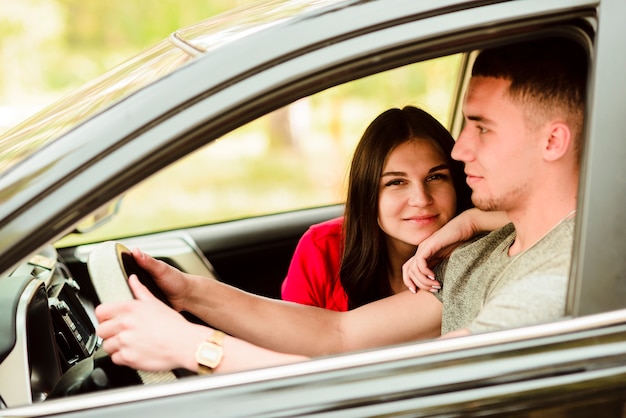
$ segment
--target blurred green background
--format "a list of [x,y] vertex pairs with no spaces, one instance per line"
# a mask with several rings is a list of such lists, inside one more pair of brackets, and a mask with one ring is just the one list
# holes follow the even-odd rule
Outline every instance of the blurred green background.
[[72,90],[168,36],[173,31],[235,7],[250,3],[250,0],[98,0],[0,0],[0,132],[20,122],[28,116]]
[[[355,146],[367,125],[384,109],[412,104],[424,108],[447,126],[461,58],[457,55],[420,62],[352,81],[301,99],[237,129],[150,177],[126,192],[116,218],[95,231],[82,235],[71,234],[56,244],[62,246],[189,227],[311,207],[341,203],[345,200],[348,167]],[[32,114],[165,38],[174,31],[236,7],[250,5],[252,0],[0,0],[0,133],[22,121]]]

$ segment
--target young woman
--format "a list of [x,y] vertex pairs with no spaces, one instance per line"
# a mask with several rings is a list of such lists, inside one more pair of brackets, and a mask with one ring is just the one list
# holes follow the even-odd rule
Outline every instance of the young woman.
[[366,129],[356,148],[351,165],[344,216],[312,226],[302,237],[295,251],[287,276],[282,285],[282,296],[284,300],[340,311],[346,311],[405,290],[402,280],[402,266],[415,252],[420,243],[456,215],[471,207],[470,190],[466,183],[462,165],[450,157],[454,142],[448,131],[427,112],[412,106],[393,108],[381,113]]

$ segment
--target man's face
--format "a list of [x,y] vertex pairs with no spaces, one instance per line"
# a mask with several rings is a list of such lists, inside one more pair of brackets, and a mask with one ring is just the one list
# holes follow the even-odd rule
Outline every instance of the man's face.
[[536,171],[538,142],[526,126],[522,105],[511,100],[507,93],[511,81],[503,79],[488,77],[472,77],[466,95],[464,106],[465,125],[452,152],[452,157],[465,163],[468,185],[473,189],[472,200],[477,207],[484,210],[511,210],[517,208],[531,189],[531,178]]

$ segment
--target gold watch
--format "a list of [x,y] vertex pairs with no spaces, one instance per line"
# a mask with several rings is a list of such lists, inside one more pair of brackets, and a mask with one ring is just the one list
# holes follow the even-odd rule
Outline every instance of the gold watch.
[[196,352],[196,360],[198,364],[198,374],[211,374],[215,368],[219,365],[223,357],[223,349],[222,345],[225,334],[222,331],[214,330],[210,337],[199,345]]

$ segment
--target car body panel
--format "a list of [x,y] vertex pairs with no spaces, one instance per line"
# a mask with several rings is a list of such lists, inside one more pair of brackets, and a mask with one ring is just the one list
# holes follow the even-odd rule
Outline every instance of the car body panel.
[[[619,16],[623,5],[618,2],[608,2],[601,5],[598,12],[603,21],[598,28],[593,77],[587,122],[587,138],[590,143],[581,177],[579,211],[577,219],[579,232],[575,240],[582,245],[575,249],[575,261],[572,267],[573,285],[570,291],[569,308],[572,313],[583,315],[624,307],[626,295],[626,259],[623,245],[626,221],[626,211],[613,209],[626,207],[626,179],[621,175],[626,157],[626,148],[615,144],[626,129],[626,122],[622,116],[626,93],[626,89],[612,82],[626,65],[626,53],[622,52],[624,47],[623,36],[613,29],[620,26]],[[603,275],[598,277],[598,271]]]
[[318,359],[292,365],[231,374],[217,375],[209,379],[193,378],[179,382],[140,388],[115,390],[107,394],[81,395],[61,401],[55,400],[25,408],[13,408],[15,416],[45,416],[49,415],[103,417],[115,414],[129,415],[148,412],[153,417],[186,416],[297,416],[456,416],[509,414],[547,410],[566,400],[576,409],[588,403],[600,414],[597,402],[610,400],[608,408],[613,408],[613,402],[623,403],[625,399],[626,353],[626,312],[622,310],[554,324],[473,336],[463,339],[396,346],[374,351]]

